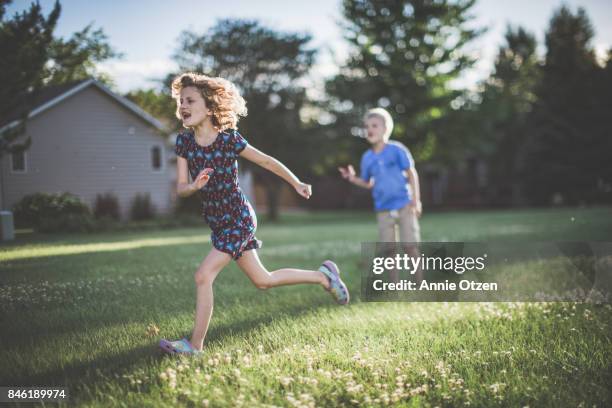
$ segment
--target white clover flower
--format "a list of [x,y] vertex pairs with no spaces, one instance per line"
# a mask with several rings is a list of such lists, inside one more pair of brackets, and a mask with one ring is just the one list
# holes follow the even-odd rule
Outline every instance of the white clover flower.
[[289,377],[282,377],[281,376],[280,381],[283,386],[288,386],[293,380],[293,378]]

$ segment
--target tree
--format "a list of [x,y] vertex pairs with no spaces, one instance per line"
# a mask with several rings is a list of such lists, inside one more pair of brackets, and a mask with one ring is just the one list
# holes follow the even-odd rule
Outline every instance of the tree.
[[348,135],[350,124],[357,125],[366,109],[376,106],[388,108],[394,116],[395,122],[393,137],[410,145],[417,160],[430,160],[444,139],[444,129],[449,126],[446,120],[453,104],[458,105],[463,92],[451,89],[450,83],[475,61],[462,50],[483,31],[469,28],[466,24],[473,18],[468,14],[475,0],[453,2],[424,0],[344,0],[343,4],[346,38],[352,47],[351,55],[339,74],[327,83],[327,91],[331,97],[338,131]]
[[112,87],[113,83],[112,78],[96,69],[99,63],[110,59],[121,57],[122,54],[114,50],[107,41],[108,38],[101,28],[94,30],[90,23],[80,31],[76,32],[67,40],[55,38],[52,42],[48,51],[48,59],[45,65],[42,75],[45,84],[50,85],[62,84],[77,81],[88,78],[93,78]]
[[495,61],[494,70],[484,84],[482,94],[482,101],[476,108],[477,123],[480,134],[473,146],[480,156],[485,158],[489,169],[488,176],[489,192],[487,200],[489,203],[503,205],[522,203],[522,182],[521,171],[530,129],[530,117],[536,98],[535,92],[540,79],[540,65],[536,52],[537,43],[534,36],[520,27],[514,29],[508,25],[505,36],[506,44],[501,46]]
[[607,153],[612,151],[612,120],[610,120],[610,112],[612,96],[612,49],[609,49],[606,56],[603,69],[597,70],[598,74],[596,81],[597,84],[594,97],[599,102],[594,109],[595,121],[598,124],[599,142],[596,146],[591,146],[591,150],[597,153],[595,176],[597,180],[597,190],[595,199],[599,202],[612,203],[612,163]]
[[536,203],[548,203],[554,195],[561,194],[567,203],[575,204],[598,201],[602,186],[612,184],[612,172],[609,157],[612,136],[609,117],[611,91],[606,69],[598,64],[591,43],[594,34],[592,26],[584,9],[579,8],[575,14],[564,5],[554,13],[546,34],[547,53],[542,72],[542,80],[537,92],[538,98],[532,119],[533,136],[525,174],[529,196]]
[[[310,35],[278,32],[262,26],[256,21],[227,19],[218,21],[216,25],[202,35],[187,31],[181,34],[179,47],[174,57],[179,64],[181,71],[198,71],[210,76],[219,76],[234,82],[247,102],[248,114],[239,124],[249,142],[258,148],[284,162],[291,163],[291,168],[303,176],[308,170],[313,149],[300,119],[300,111],[307,103],[306,92],[303,81],[314,61],[316,51],[306,48],[311,39]],[[272,219],[277,219],[281,181],[278,176],[253,165],[254,176],[263,182],[268,201],[268,216]],[[166,81],[167,86],[174,75],[170,75]]]
[[0,156],[5,153],[27,149],[31,143],[29,137],[22,143],[15,143],[18,137],[24,133],[27,118],[38,92],[45,86],[58,85],[93,77],[110,85],[110,78],[96,70],[96,64],[102,61],[120,56],[106,41],[106,37],[101,29],[93,31],[90,24],[67,40],[53,37],[53,33],[61,12],[61,6],[58,0],[46,19],[38,2],[32,3],[28,10],[16,14],[10,19],[4,19],[7,7],[11,0],[0,0],[0,48],[2,56],[0,63],[0,118],[17,118],[19,124],[0,133]]
[[0,48],[2,56],[0,60],[0,118],[12,117],[15,111],[19,112],[19,125],[0,133],[0,157],[7,152],[13,152],[28,148],[31,143],[29,138],[19,145],[13,142],[25,131],[25,120],[31,108],[32,100],[31,96],[45,84],[41,73],[48,58],[48,50],[53,40],[53,32],[61,11],[61,7],[58,0],[47,18],[42,15],[40,5],[33,2],[28,10],[16,15],[11,20],[5,20],[6,7],[10,4],[11,0],[0,0]]
[[171,129],[178,130],[180,124],[175,115],[176,105],[172,99],[164,92],[159,91],[152,89],[140,89],[129,92],[124,96],[135,103],[141,108],[162,122],[167,129]]

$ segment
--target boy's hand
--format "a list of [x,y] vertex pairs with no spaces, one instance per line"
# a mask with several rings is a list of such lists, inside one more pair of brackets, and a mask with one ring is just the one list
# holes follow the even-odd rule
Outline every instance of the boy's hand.
[[409,205],[415,213],[416,214],[418,218],[420,218],[422,214],[422,204],[420,200],[418,201],[412,201]]
[[352,177],[354,177],[356,173],[355,172],[354,168],[351,164],[346,167],[337,167],[340,172],[342,177],[350,181]]
[[311,185],[299,182],[294,187],[298,194],[299,194],[304,197],[304,198],[309,199],[312,193],[312,189]]

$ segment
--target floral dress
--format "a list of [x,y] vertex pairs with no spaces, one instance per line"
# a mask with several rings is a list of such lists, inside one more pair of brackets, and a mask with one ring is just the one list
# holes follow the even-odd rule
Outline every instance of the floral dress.
[[234,260],[238,260],[244,251],[262,247],[262,242],[255,237],[257,221],[253,208],[239,187],[237,157],[246,147],[248,143],[236,129],[227,129],[218,133],[214,142],[206,147],[197,143],[192,130],[183,130],[178,133],[175,146],[175,153],[179,156],[187,159],[189,172],[193,181],[204,168],[210,168],[214,169],[207,184],[198,191],[202,200],[202,214],[212,231],[211,238],[212,243],[215,248],[231,255]]

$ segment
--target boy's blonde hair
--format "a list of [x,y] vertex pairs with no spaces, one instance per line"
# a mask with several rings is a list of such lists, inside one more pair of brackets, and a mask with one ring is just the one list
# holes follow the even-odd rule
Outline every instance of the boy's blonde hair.
[[[180,98],[180,93],[183,88],[190,87],[195,87],[200,93],[205,101],[206,105],[212,112],[212,125],[222,130],[232,128],[237,129],[237,123],[240,116],[246,116],[247,112],[246,103],[233,83],[223,78],[217,77],[211,77],[193,72],[186,72],[176,77],[173,81],[171,87],[172,93],[172,97],[178,101]],[[181,120],[180,109],[180,105],[177,103],[176,117]]]
[[364,120],[373,117],[378,117],[382,119],[384,123],[385,127],[385,132],[383,137],[386,142],[390,137],[394,125],[393,120],[389,112],[385,109],[378,107],[380,108],[374,108],[367,111],[364,116]]

